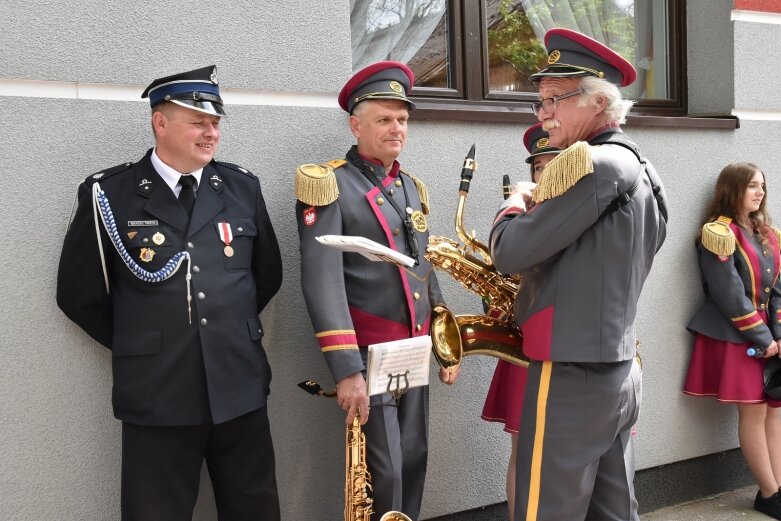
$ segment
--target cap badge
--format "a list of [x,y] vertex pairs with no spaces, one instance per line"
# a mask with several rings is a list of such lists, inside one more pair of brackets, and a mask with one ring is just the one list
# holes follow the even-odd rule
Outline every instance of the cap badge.
[[538,140],[536,145],[537,145],[538,150],[539,149],[547,148],[549,144],[549,139],[543,137]]
[[216,67],[214,67],[210,75],[210,80],[216,85],[218,85],[219,84],[217,78],[216,71]]
[[390,89],[397,93],[401,94],[403,92],[403,88],[401,84],[398,82],[394,80],[389,83],[389,85]]
[[554,64],[558,62],[561,57],[561,54],[559,50],[553,50],[549,55],[548,60],[548,64]]

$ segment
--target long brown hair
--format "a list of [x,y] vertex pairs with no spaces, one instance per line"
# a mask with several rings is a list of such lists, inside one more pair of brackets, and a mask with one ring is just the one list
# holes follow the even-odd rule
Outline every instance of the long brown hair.
[[[744,162],[729,163],[723,168],[716,182],[715,193],[707,207],[703,224],[714,221],[720,216],[727,216],[737,221],[740,216],[745,194],[752,177],[758,172],[762,173],[764,185],[765,176],[761,169],[752,163]],[[747,223],[738,223],[750,226],[753,231],[761,235],[763,243],[769,233],[770,219],[766,209],[766,203],[768,196],[766,185],[762,187],[765,193],[758,210],[749,214]]]

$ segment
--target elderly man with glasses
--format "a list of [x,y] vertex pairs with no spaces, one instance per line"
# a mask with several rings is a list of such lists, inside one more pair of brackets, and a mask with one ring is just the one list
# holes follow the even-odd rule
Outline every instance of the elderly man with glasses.
[[537,185],[522,182],[500,208],[489,237],[494,261],[501,273],[520,273],[524,280],[515,302],[515,315],[524,335],[524,350],[531,360],[521,426],[516,481],[515,521],[594,520],[639,520],[633,485],[634,465],[631,429],[639,414],[642,375],[636,359],[635,319],[640,292],[666,234],[667,213],[664,190],[658,175],[620,128],[633,102],[622,99],[619,88],[632,84],[637,75],[631,64],[601,43],[568,29],[551,29],[544,39],[549,56],[547,67],[531,77],[538,82],[540,99],[532,108],[550,137],[550,145],[564,150],[546,167]]

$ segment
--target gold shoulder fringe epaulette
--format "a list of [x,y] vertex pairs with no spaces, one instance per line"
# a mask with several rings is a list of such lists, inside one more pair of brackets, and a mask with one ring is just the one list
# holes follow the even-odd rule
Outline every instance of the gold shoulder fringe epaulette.
[[430,211],[429,201],[427,188],[422,180],[411,175],[403,170],[399,170],[405,175],[406,175],[412,179],[416,187],[421,203],[421,209],[424,215],[428,215]]
[[734,234],[730,228],[731,218],[724,216],[720,216],[716,221],[707,223],[703,226],[701,236],[701,241],[704,248],[715,254],[723,257],[730,256],[734,253],[736,245],[736,239]]
[[295,191],[297,199],[308,205],[315,206],[324,206],[332,203],[338,198],[339,194],[335,173],[333,168],[327,165],[307,164],[302,164],[297,168],[295,180]]
[[594,171],[590,145],[585,142],[577,142],[560,153],[547,164],[537,186],[532,193],[532,200],[538,204],[546,200],[562,195],[582,178]]
[[771,227],[772,230],[776,237],[778,244],[781,245],[781,230],[775,227]]

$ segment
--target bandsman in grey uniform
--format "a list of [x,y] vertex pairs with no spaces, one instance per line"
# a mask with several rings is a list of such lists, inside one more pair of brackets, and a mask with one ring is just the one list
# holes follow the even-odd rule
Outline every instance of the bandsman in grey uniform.
[[282,269],[279,249],[257,177],[242,167],[213,159],[220,140],[220,124],[224,111],[214,66],[156,79],[141,96],[150,100],[155,146],[138,161],[107,169],[88,177],[79,187],[78,209],[64,240],[58,273],[57,302],[64,313],[94,339],[112,351],[114,415],[122,422],[122,459],[121,508],[123,521],[190,521],[198,494],[202,463],[206,460],[220,518],[241,521],[280,519],[273,450],[266,406],[271,374],[262,343],[263,329],[258,316],[281,286]]
[[[302,288],[318,343],[335,381],[339,405],[346,411],[348,426],[359,413],[367,442],[367,463],[372,476],[374,512],[401,511],[415,520],[419,516],[427,461],[428,419],[428,386],[408,390],[396,407],[388,393],[371,397],[371,414],[364,376],[367,345],[429,334],[429,324],[433,307],[444,302],[433,268],[423,257],[428,240],[428,196],[423,182],[402,170],[397,160],[406,142],[409,111],[415,107],[406,95],[414,83],[413,73],[406,65],[396,62],[379,62],[360,70],[346,84],[339,94],[339,104],[349,115],[349,127],[357,141],[344,158],[321,164],[301,164],[296,175],[297,215],[301,254]],[[345,253],[318,243],[314,237],[331,234],[365,237],[412,257],[418,262],[413,268],[403,269],[389,263],[373,262],[356,253]],[[452,384],[458,375],[441,369],[440,380]]]
[[631,428],[639,415],[641,376],[636,358],[635,318],[638,299],[654,258],[665,238],[667,213],[662,183],[652,166],[619,129],[632,103],[622,99],[618,88],[631,84],[637,76],[631,64],[602,44],[579,33],[564,29],[551,29],[545,37],[549,65],[531,78],[541,83],[534,111],[549,133],[551,145],[564,150],[546,166],[539,184],[532,190],[519,190],[506,200],[496,218],[490,235],[491,254],[500,272],[521,274],[524,278],[515,303],[516,319],[524,334],[524,350],[531,360],[519,437],[523,442],[518,450],[515,521],[610,520],[639,520],[633,486],[634,468]]

